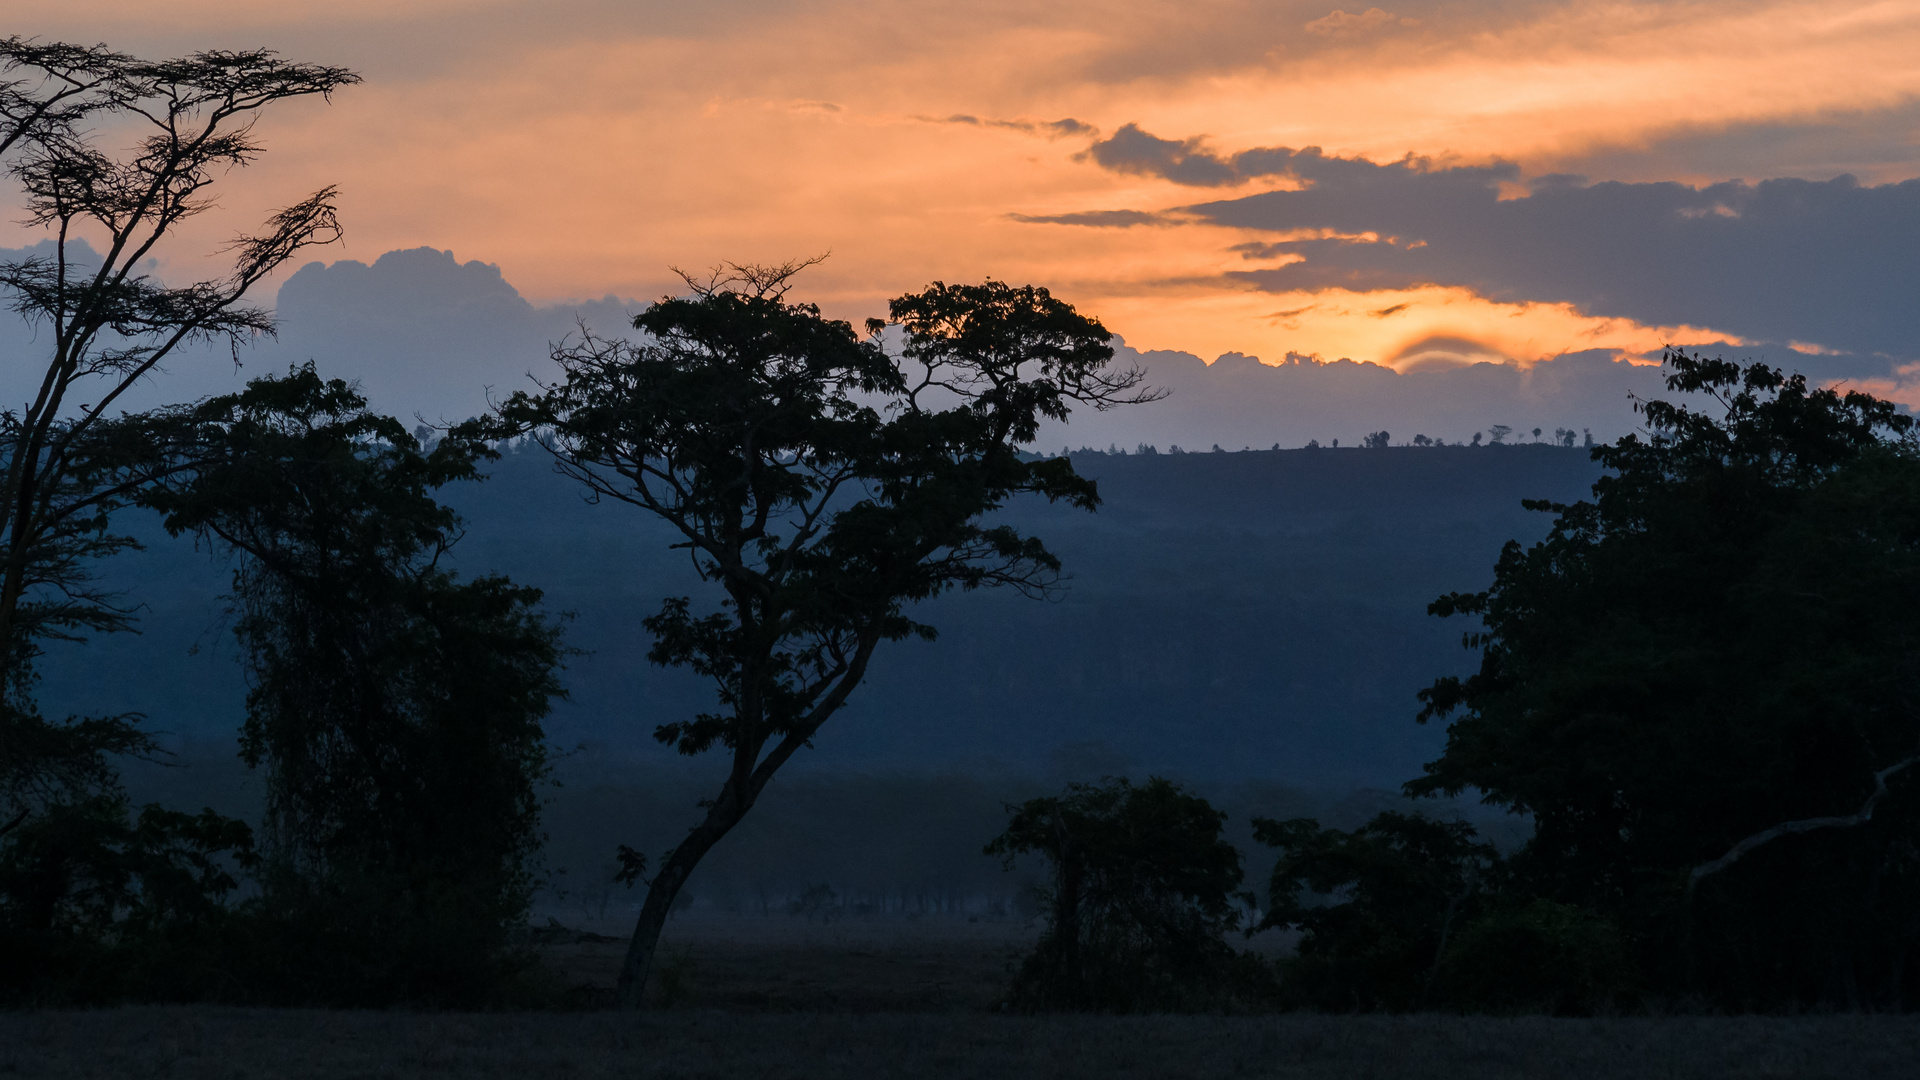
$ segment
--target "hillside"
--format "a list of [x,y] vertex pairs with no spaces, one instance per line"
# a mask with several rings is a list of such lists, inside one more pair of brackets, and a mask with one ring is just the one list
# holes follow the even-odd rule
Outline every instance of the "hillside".
[[[1471,660],[1458,643],[1465,626],[1428,618],[1424,605],[1442,591],[1484,587],[1503,541],[1542,535],[1547,517],[1520,509],[1521,497],[1580,498],[1596,474],[1584,450],[1529,446],[1335,449],[1145,456],[1077,454],[1075,468],[1099,481],[1105,505],[1094,515],[1036,503],[1008,507],[1006,520],[1045,538],[1073,576],[1062,598],[1048,603],[995,592],[943,597],[918,613],[941,630],[938,642],[886,645],[867,685],[773,789],[779,811],[755,815],[703,869],[695,892],[773,895],[819,877],[846,889],[915,888],[981,894],[1000,874],[977,850],[1003,823],[1002,805],[1071,779],[1155,773],[1187,779],[1232,813],[1237,834],[1250,813],[1358,816],[1379,799],[1355,790],[1395,788],[1438,751],[1444,732],[1414,724],[1416,689]],[[632,507],[587,504],[536,450],[502,459],[488,481],[449,493],[470,522],[456,553],[463,572],[502,571],[545,590],[552,610],[571,612],[570,696],[549,722],[563,784],[548,809],[550,863],[592,878],[618,841],[656,850],[672,844],[712,785],[719,761],[681,758],[651,741],[653,725],[709,706],[699,681],[646,664],[642,620],[666,594],[698,592],[683,551]],[[145,710],[189,768],[134,771],[137,795],[246,813],[251,785],[231,754],[245,691],[220,614],[224,569],[144,522],[132,522],[152,543],[111,568],[145,609],[142,634],[53,651],[44,670],[49,711]]]
[[[995,592],[943,597],[918,613],[941,630],[938,642],[886,645],[870,680],[800,768],[1015,770],[1097,768],[1147,768],[1198,777],[1390,784],[1402,779],[1436,748],[1438,733],[1411,724],[1416,689],[1469,660],[1457,645],[1462,627],[1426,617],[1425,603],[1443,591],[1484,586],[1503,541],[1541,535],[1547,518],[1520,509],[1521,497],[1580,498],[1596,474],[1584,451],[1537,445],[1484,448],[1294,450],[1150,456],[1076,455],[1076,469],[1099,480],[1105,505],[1094,515],[1037,503],[1010,506],[1004,519],[1047,540],[1072,576],[1063,597],[1049,603]],[[705,706],[705,688],[689,676],[648,666],[640,621],[666,594],[698,593],[686,559],[642,513],[620,504],[590,505],[533,450],[500,461],[488,481],[449,493],[470,523],[455,556],[466,573],[497,570],[544,589],[552,610],[571,612],[570,694],[549,725],[556,742],[618,756],[653,755],[652,725]],[[244,691],[220,617],[225,569],[143,522],[129,522],[151,545],[111,567],[111,578],[145,606],[141,635],[54,650],[45,667],[44,697],[51,711],[145,710],[158,728],[199,740],[221,738],[237,726]]]

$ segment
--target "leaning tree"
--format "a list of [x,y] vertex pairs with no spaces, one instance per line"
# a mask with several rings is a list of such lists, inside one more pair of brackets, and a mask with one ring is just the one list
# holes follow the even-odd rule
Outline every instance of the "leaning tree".
[[[801,263],[774,267],[734,266],[637,316],[638,342],[586,338],[555,350],[564,380],[512,396],[499,411],[506,430],[530,431],[595,499],[627,503],[670,524],[713,594],[708,602],[672,597],[646,623],[656,664],[684,666],[711,680],[718,695],[715,711],[658,725],[655,738],[690,755],[721,747],[731,766],[699,823],[663,859],[652,877],[618,984],[622,1002],[637,1005],[670,906],[700,860],[750,811],[772,777],[847,701],[866,674],[880,642],[935,634],[908,606],[948,591],[1003,585],[1036,595],[1057,586],[1060,563],[1038,540],[981,518],[1018,495],[1035,495],[1090,510],[1098,503],[1097,489],[1064,459],[1039,460],[1020,452],[1043,420],[1065,420],[1074,405],[1103,409],[1151,398],[1137,369],[1113,370],[1108,331],[1039,287],[940,284],[891,302],[891,317],[905,332],[897,357],[882,346],[883,320],[868,320],[868,336],[784,296]],[[631,872],[641,873],[639,857],[623,850]]]
[[[131,614],[92,584],[91,563],[133,543],[108,532],[108,516],[160,473],[182,464],[139,418],[116,412],[128,392],[186,346],[210,341],[238,345],[273,328],[269,314],[244,303],[245,295],[303,248],[337,238],[333,187],[324,188],[271,216],[262,230],[231,240],[232,270],[219,279],[166,285],[146,273],[178,226],[216,206],[210,190],[221,173],[250,164],[262,150],[251,129],[263,109],[286,100],[330,93],[358,80],[345,69],[282,61],[267,51],[211,51],[156,63],[106,49],[0,38],[0,161],[20,188],[25,225],[43,240],[0,265],[0,287],[11,308],[34,327],[45,353],[13,368],[24,375],[26,401],[0,410],[0,661],[8,685],[0,713],[0,834],[23,821],[36,804],[110,776],[102,755],[151,746],[126,717],[56,725],[35,716],[28,693],[38,641],[125,628]],[[112,150],[111,140],[129,140],[126,151]]]

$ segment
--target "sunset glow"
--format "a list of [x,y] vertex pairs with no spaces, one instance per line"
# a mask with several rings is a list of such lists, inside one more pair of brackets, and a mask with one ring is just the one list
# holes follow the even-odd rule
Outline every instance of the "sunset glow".
[[[348,240],[323,257],[371,260],[387,250],[429,245],[494,264],[530,300],[657,296],[675,285],[669,268],[832,254],[802,290],[844,318],[879,314],[887,297],[940,278],[1043,282],[1140,348],[1343,356],[1397,365],[1438,356],[1429,339],[1477,342],[1479,358],[1527,361],[1590,348],[1644,355],[1667,342],[1754,340],[1754,331],[1702,315],[1669,320],[1603,311],[1575,296],[1487,294],[1471,278],[1386,288],[1261,291],[1231,273],[1262,267],[1240,247],[1280,235],[1167,212],[1304,184],[1290,175],[1247,176],[1208,187],[1098,165],[1088,148],[1127,125],[1223,159],[1258,148],[1319,146],[1330,156],[1390,163],[1413,155],[1435,168],[1508,164],[1500,195],[1523,198],[1541,175],[1690,184],[1852,174],[1870,186],[1919,176],[1920,2],[1433,4],[1348,10],[1317,3],[1106,3],[925,5],[881,0],[701,4],[450,0],[271,5],[205,0],[159,7],[98,1],[43,7],[16,30],[147,53],[267,45],[291,57],[354,66],[367,80],[329,106],[304,102],[266,120],[267,158],[236,181],[222,205],[250,215],[328,181],[342,185]],[[1134,211],[1111,225],[1032,221],[1100,211]],[[212,220],[190,242],[210,251],[232,226]]]

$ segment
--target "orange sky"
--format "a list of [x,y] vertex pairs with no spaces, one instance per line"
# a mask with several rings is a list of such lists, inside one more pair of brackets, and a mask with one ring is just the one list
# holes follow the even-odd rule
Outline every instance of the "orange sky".
[[1595,346],[1643,352],[1670,340],[1737,339],[1737,328],[1656,326],[1589,317],[1565,304],[1496,304],[1459,287],[1380,292],[1259,293],[1221,276],[1246,264],[1231,248],[1257,234],[1203,224],[1103,229],[1021,222],[1014,217],[1116,209],[1160,210],[1277,186],[1266,180],[1211,192],[1104,170],[1080,157],[1092,137],[1052,135],[1035,123],[1073,118],[1108,135],[1125,124],[1226,152],[1305,144],[1386,162],[1411,154],[1457,163],[1517,162],[1524,177],[1569,170],[1598,179],[1708,181],[1782,176],[1886,182],[1920,175],[1904,110],[1920,98],[1920,2],[1468,3],[1369,8],[1224,0],[943,4],[898,2],[405,0],[304,2],[34,0],[13,9],[10,30],[158,55],[206,47],[270,46],[293,58],[354,66],[368,80],[328,105],[289,105],[261,125],[270,154],[228,187],[224,207],[170,264],[188,274],[223,235],[322,183],[341,184],[348,241],[321,257],[371,260],[389,249],[429,245],[493,263],[530,299],[657,295],[673,284],[666,267],[832,254],[801,289],[845,318],[881,313],[884,298],[931,282],[996,277],[1047,284],[1141,348],[1410,360],[1408,346],[1433,335],[1472,339],[1493,355],[1528,360]]

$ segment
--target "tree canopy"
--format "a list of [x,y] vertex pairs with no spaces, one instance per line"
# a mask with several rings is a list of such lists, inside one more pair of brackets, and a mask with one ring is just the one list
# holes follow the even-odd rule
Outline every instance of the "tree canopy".
[[[333,187],[323,188],[271,216],[263,228],[231,242],[232,271],[206,282],[163,284],[150,276],[151,260],[181,223],[217,207],[211,189],[222,173],[251,164],[262,153],[252,125],[265,109],[288,100],[330,94],[359,80],[346,69],[281,60],[270,51],[207,51],[156,63],[97,47],[13,37],[0,38],[0,162],[20,190],[25,226],[45,232],[45,242],[0,266],[0,290],[11,309],[36,327],[47,352],[26,367],[31,395],[21,408],[0,410],[0,656],[9,690],[0,711],[0,836],[58,798],[112,786],[107,754],[152,752],[134,714],[63,723],[43,719],[31,705],[32,667],[43,641],[127,629],[133,612],[94,584],[96,563],[134,543],[109,530],[110,517],[160,475],[189,465],[140,417],[116,413],[123,396],[189,342],[219,341],[235,348],[274,327],[268,313],[245,303],[246,294],[302,249],[338,238]],[[118,156],[102,147],[108,134],[131,131],[135,146]]]
[[250,684],[240,751],[266,778],[264,901],[271,915],[303,930],[289,934],[288,964],[312,968],[290,983],[331,984],[322,994],[352,1000],[472,1000],[495,982],[490,974],[530,905],[547,747],[541,721],[561,691],[559,626],[540,611],[541,593],[493,574],[463,581],[441,563],[459,535],[459,517],[432,496],[453,480],[473,480],[493,451],[461,427],[426,448],[395,419],[371,412],[361,394],[340,380],[323,380],[310,365],[167,415],[185,429],[197,464],[143,494],[172,534],[196,534],[233,560],[233,626]]
[[1446,751],[1407,787],[1414,794],[1478,792],[1487,802],[1530,816],[1536,830],[1513,869],[1538,894],[1617,917],[1659,985],[1768,999],[1905,1001],[1905,959],[1915,943],[1920,854],[1912,842],[1916,808],[1906,768],[1920,751],[1920,651],[1920,449],[1913,419],[1893,404],[1856,391],[1812,388],[1803,376],[1671,351],[1668,387],[1689,400],[1640,402],[1648,432],[1592,451],[1607,470],[1589,502],[1532,505],[1557,516],[1548,537],[1533,547],[1505,546],[1490,590],[1442,596],[1433,613],[1478,616],[1485,626],[1465,638],[1482,656],[1473,675],[1442,678],[1422,693],[1422,720],[1450,718]]
[[530,431],[595,498],[625,503],[667,521],[715,594],[710,601],[671,597],[645,624],[654,637],[653,662],[688,667],[713,681],[717,710],[656,725],[656,737],[690,755],[722,747],[732,762],[701,824],[663,860],[651,883],[622,982],[622,996],[638,1002],[659,927],[694,864],[752,808],[772,776],[848,701],[883,641],[936,634],[908,609],[945,591],[1003,585],[1040,594],[1056,582],[1060,564],[1039,540],[980,518],[1021,494],[1093,508],[1098,492],[1063,459],[1035,460],[1019,452],[1043,417],[1064,418],[1073,405],[1104,408],[1143,398],[1138,371],[1112,372],[1108,331],[1039,287],[936,285],[891,304],[905,339],[898,357],[881,346],[885,320],[870,320],[868,337],[784,296],[801,263],[769,268],[733,266],[638,315],[635,342],[587,338],[555,351],[565,379],[536,393],[517,393],[500,409],[505,431]]

